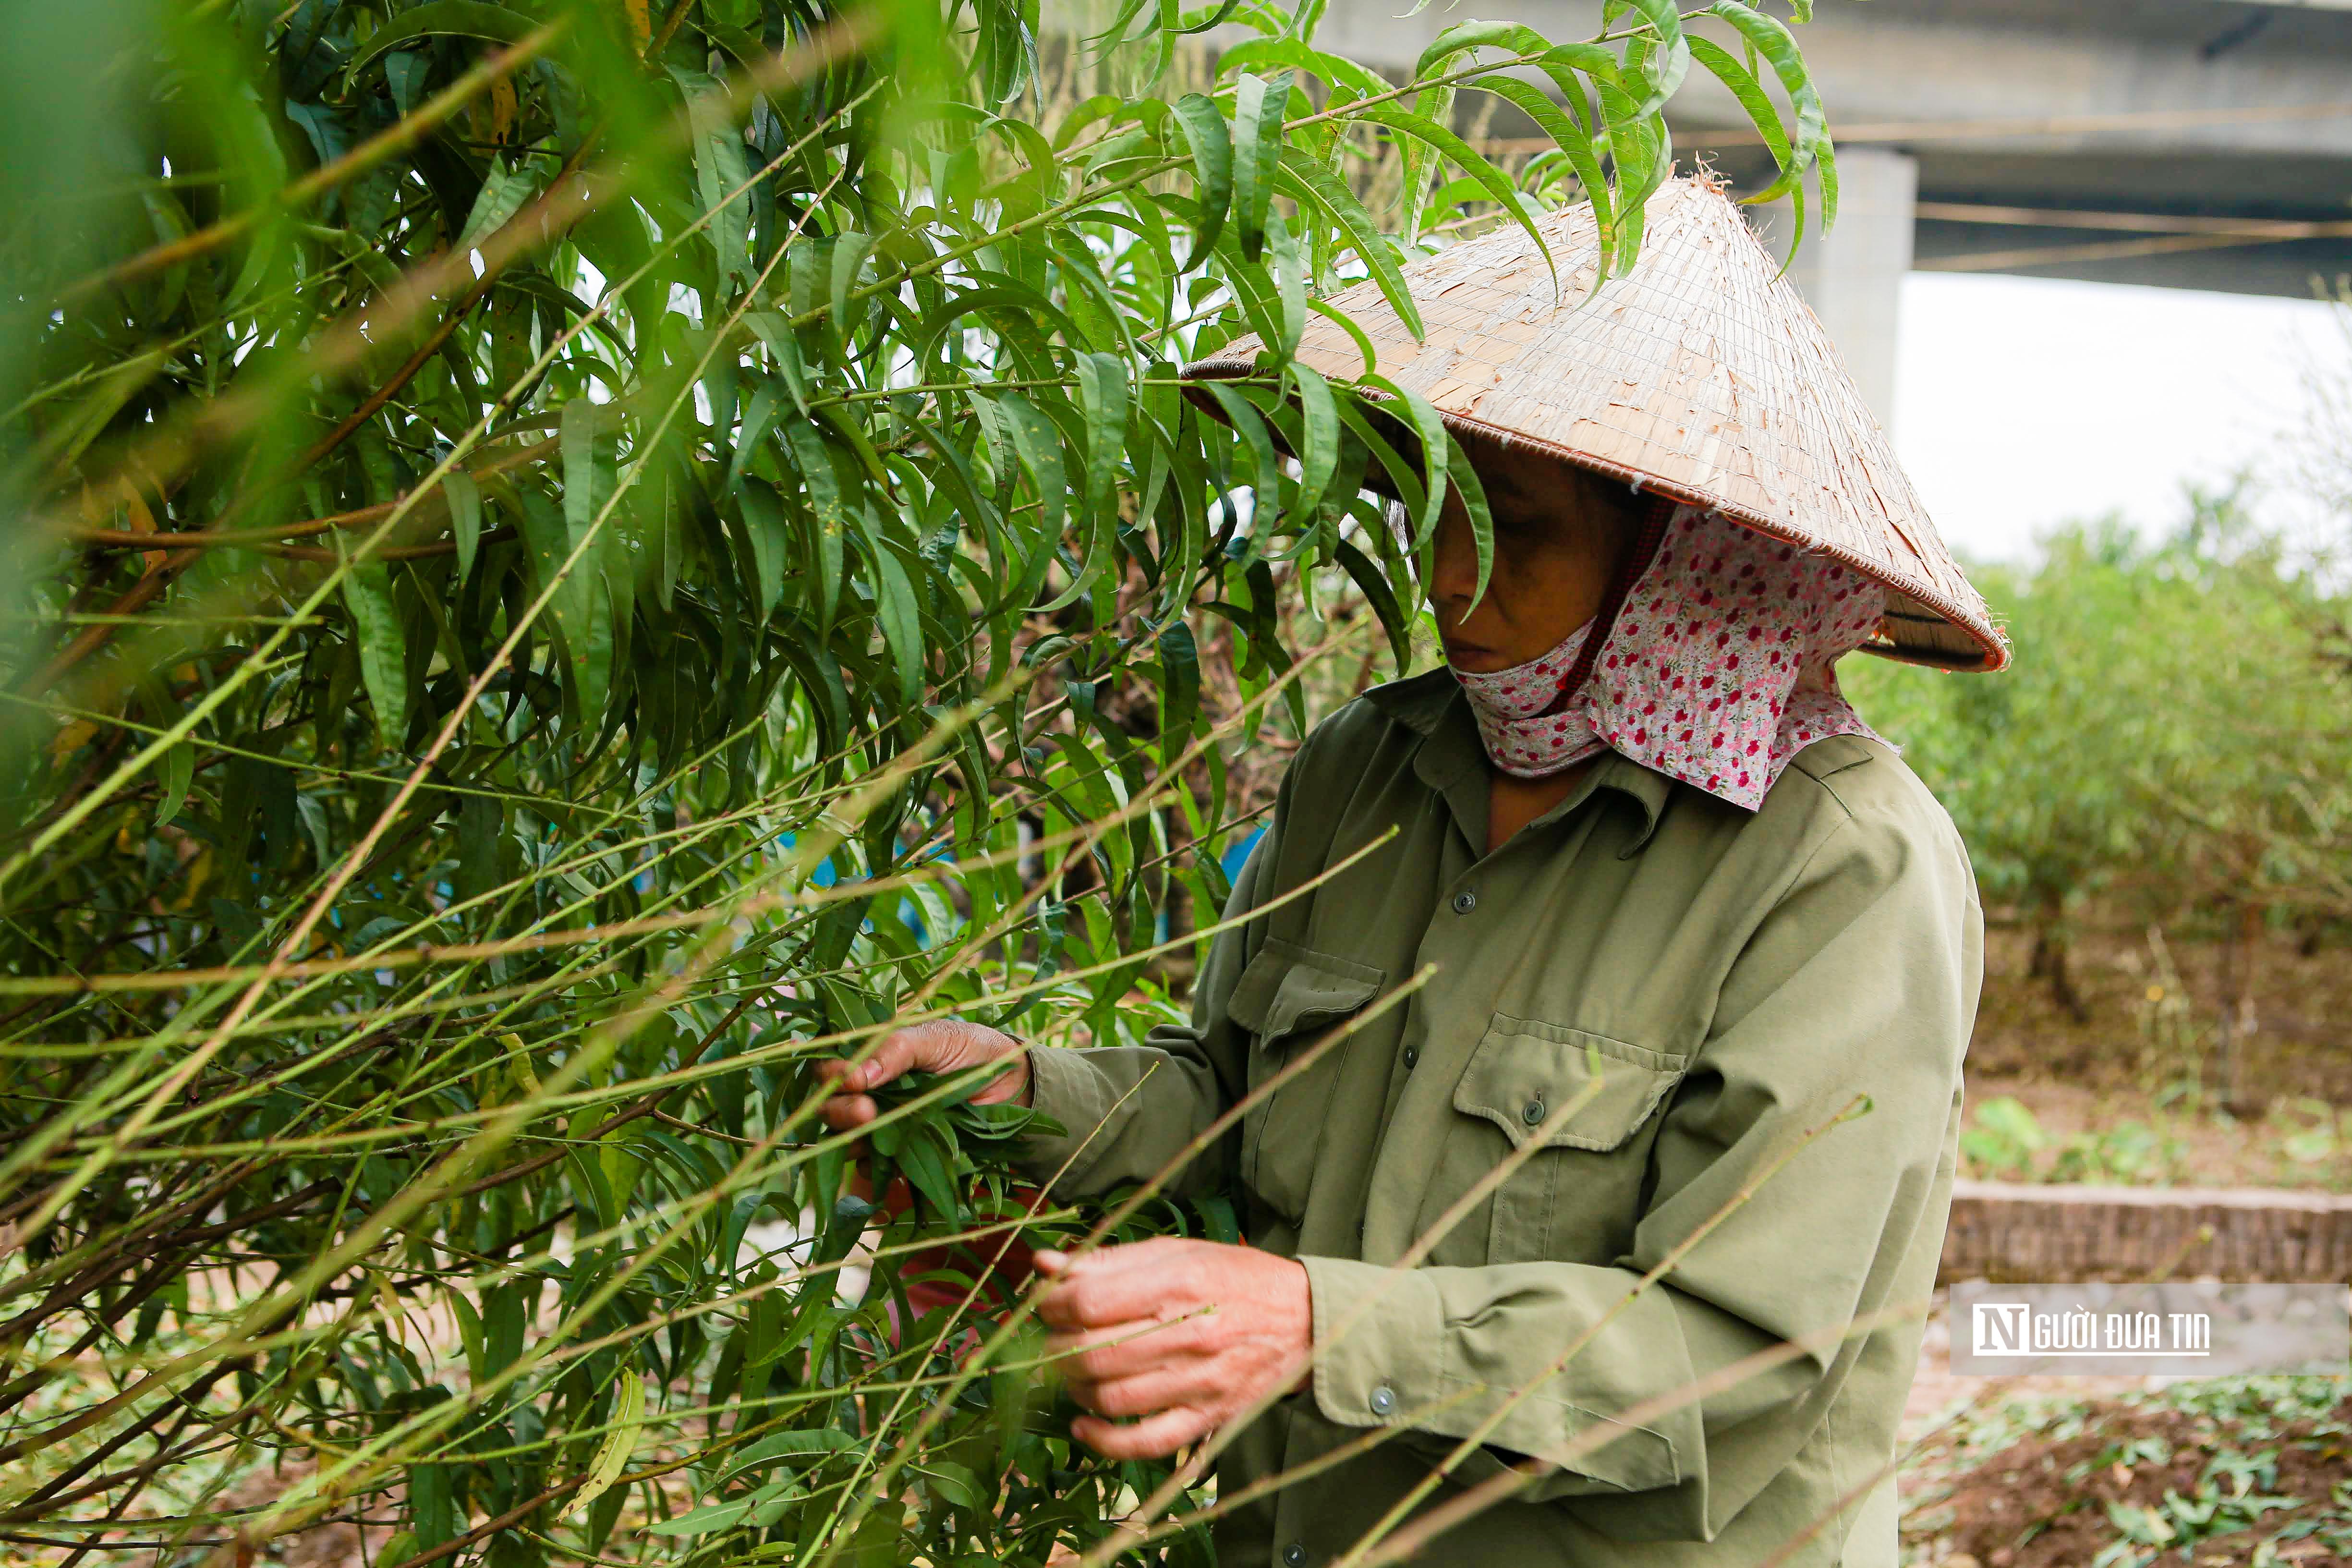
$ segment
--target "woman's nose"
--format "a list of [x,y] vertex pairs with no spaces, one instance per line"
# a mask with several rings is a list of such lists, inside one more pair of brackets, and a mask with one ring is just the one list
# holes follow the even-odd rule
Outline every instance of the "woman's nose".
[[1430,587],[1431,602],[1442,607],[1452,605],[1456,613],[1468,603],[1475,585],[1475,552],[1465,547],[1466,531],[1449,518],[1441,523],[1435,547]]

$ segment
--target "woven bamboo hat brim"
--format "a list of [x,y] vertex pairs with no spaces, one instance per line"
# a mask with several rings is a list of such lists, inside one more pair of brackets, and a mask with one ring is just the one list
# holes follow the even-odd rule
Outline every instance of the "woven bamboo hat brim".
[[[1822,327],[1721,188],[1703,176],[1669,181],[1649,201],[1636,268],[1588,300],[1599,256],[1596,219],[1589,204],[1561,210],[1537,223],[1559,271],[1559,287],[1524,229],[1508,223],[1402,269],[1428,333],[1419,344],[1370,280],[1328,300],[1370,337],[1382,374],[1429,400],[1458,435],[1580,465],[1722,513],[1766,534],[1837,559],[1887,588],[1886,616],[1866,650],[1944,668],[2000,669],[2009,661],[2007,640],[1947,549]],[[1342,327],[1312,316],[1297,357],[1336,380],[1362,374],[1362,351]],[[1190,378],[1230,378],[1252,373],[1262,344],[1244,337],[1184,371]]]

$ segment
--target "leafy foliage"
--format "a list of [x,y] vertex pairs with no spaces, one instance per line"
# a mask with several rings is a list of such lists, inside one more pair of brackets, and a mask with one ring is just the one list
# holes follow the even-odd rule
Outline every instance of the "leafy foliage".
[[2348,910],[2347,781],[2352,772],[2352,696],[2346,666],[2327,651],[2341,601],[2327,581],[2254,531],[2227,497],[2194,497],[2190,520],[2174,537],[2149,542],[2112,524],[2063,530],[2042,542],[2042,559],[2031,569],[1992,568],[1977,574],[1990,600],[2004,606],[2018,652],[2015,669],[1996,681],[1955,681],[1905,669],[1847,665],[1841,675],[1871,721],[1896,742],[1958,821],[1987,897],[2015,909],[2043,935],[2048,965],[2084,900],[2095,898],[2155,921],[2220,905],[2340,918]]
[[[1695,60],[1736,85],[1796,190],[1834,202],[1830,142],[1790,29],[1745,5],[1611,5],[1599,39],[1557,46],[1521,26],[1449,27],[1400,86],[1314,45],[1318,7],[1125,5],[1088,44],[1046,35],[1023,0],[832,10],[799,0],[101,0],[27,16],[0,83],[9,296],[0,312],[11,602],[0,858],[0,1215],[14,1249],[0,1280],[1,1515],[87,1536],[125,1519],[233,1552],[320,1519],[398,1514],[391,1563],[559,1558],[1029,1563],[1086,1546],[1165,1475],[1072,1449],[1011,1286],[982,1279],[1007,1242],[1231,1227],[1230,1210],[1135,1195],[1106,1214],[1045,1208],[1000,1158],[1020,1119],[966,1105],[971,1081],[917,1085],[862,1147],[822,1135],[811,1065],[911,1020],[957,1011],[1043,1040],[1118,1041],[1175,1011],[1163,982],[1222,907],[1231,780],[1259,737],[1297,733],[1317,605],[1360,595],[1396,647],[1454,457],[1426,405],[1270,357],[1259,377],[1189,402],[1177,367],[1244,331],[1292,345],[1325,293],[1369,274],[1407,311],[1397,268],[1415,247],[1575,198],[1601,206],[1617,267],[1637,258],[1643,197],[1674,165],[1660,110]],[[1456,104],[1485,94],[1536,118],[1559,146],[1507,172],[1461,136]],[[300,1461],[265,1507],[230,1510],[226,1479],[263,1459]],[[1402,496],[1416,531],[1392,535],[1366,479]],[[1215,21],[1252,35],[1210,63],[1194,38]],[[95,1354],[112,1382],[89,1399],[65,1370]],[[1197,1534],[1138,1554],[1196,1561]]]
[[[2137,1121],[2125,1121],[2093,1131],[2078,1131],[2060,1142],[2045,1131],[2031,1110],[2013,1096],[1997,1096],[1976,1106],[1972,1126],[1960,1132],[1958,1151],[1971,1172],[1990,1178],[2109,1184],[2155,1184],[2172,1181],[2185,1165],[2186,1148],[2180,1140]],[[2054,1152],[2044,1169],[2040,1154],[2054,1145]]]

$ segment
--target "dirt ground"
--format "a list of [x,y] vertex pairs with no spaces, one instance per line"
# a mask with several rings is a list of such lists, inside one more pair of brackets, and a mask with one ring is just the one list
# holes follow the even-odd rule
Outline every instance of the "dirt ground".
[[[2193,1035],[2187,1044],[2209,1055],[2216,1048],[2225,952],[2221,942],[2139,929],[2094,928],[2077,934],[2070,971],[2090,1017],[2079,1022],[2059,1005],[2047,984],[2028,975],[2032,939],[2022,930],[1997,927],[1987,933],[1986,984],[1969,1062],[1976,1070],[1998,1077],[2054,1078],[2095,1089],[2136,1085],[2165,1043],[2167,1005],[2186,997]],[[2299,939],[2275,933],[2253,951],[2251,978],[2256,1027],[2246,1055],[2246,1088],[2255,1100],[2307,1094],[2352,1102],[2352,948],[2329,941],[2306,952]]]
[[[2073,1436],[2021,1440],[1963,1478],[1944,1500],[1953,1518],[1943,1535],[1942,1568],[2088,1568],[2121,1537],[2116,1513],[2135,1509],[2142,1518],[2162,1514],[2169,1500],[2195,1498],[2210,1485],[2213,1460],[2222,1452],[2197,1415],[2167,1408],[2116,1409]],[[2288,1423],[2273,1431],[2263,1451],[2273,1458],[2244,1495],[2257,1500],[2261,1521],[2133,1558],[2147,1568],[2267,1562],[2312,1568],[2345,1568],[2344,1531],[2326,1530],[2271,1544],[2267,1555],[2259,1555],[2266,1531],[2292,1525],[2293,1507],[2269,1500],[2325,1500],[2346,1477],[2345,1450],[2337,1435],[2352,1408],[2350,1398],[2331,1415]]]
[[[2252,1032],[2242,1037],[2232,1106],[2219,1023],[2224,957],[2221,944],[2129,930],[2088,931],[2077,939],[2070,970],[2089,1017],[2080,1022],[2061,1006],[2045,983],[2029,976],[2032,940],[2021,930],[1988,932],[1985,990],[1967,1068],[1971,1121],[1990,1100],[2012,1096],[2030,1110],[2049,1140],[2031,1175],[2049,1180],[2064,1146],[2135,1124],[2147,1132],[2125,1169],[2102,1168],[2088,1178],[2139,1184],[2283,1187],[2352,1191],[2352,950],[2332,942],[2307,953],[2290,937],[2276,936],[2255,951],[2252,966]],[[1979,1164],[1970,1174],[2016,1176]]]

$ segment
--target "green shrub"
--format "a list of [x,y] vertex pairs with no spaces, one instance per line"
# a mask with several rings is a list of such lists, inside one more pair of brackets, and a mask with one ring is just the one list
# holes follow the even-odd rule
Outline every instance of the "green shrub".
[[[9,552],[0,765],[0,1510],[9,1525],[100,1535],[119,1520],[244,1561],[272,1535],[329,1518],[398,1519],[392,1564],[623,1558],[1030,1563],[1100,1540],[1168,1471],[1097,1462],[1066,1439],[1023,1310],[970,1278],[1000,1245],[1193,1226],[1230,1236],[1230,1212],[1139,1195],[1107,1214],[1038,1207],[1004,1173],[1005,1120],[957,1106],[969,1082],[926,1086],[860,1146],[822,1134],[811,1064],[948,1011],[1048,1041],[1121,1041],[1178,1011],[1153,968],[1208,934],[1223,900],[1229,767],[1304,717],[1283,607],[1317,581],[1350,584],[1403,651],[1412,567],[1458,453],[1380,436],[1358,395],[1276,355],[1211,418],[1179,391],[1177,366],[1245,331],[1292,344],[1320,296],[1460,229],[1580,195],[1627,212],[1673,167],[1658,112],[1695,56],[1672,7],[1641,0],[1577,50],[1496,24],[1450,27],[1402,88],[1313,47],[1318,8],[1124,6],[1090,47],[1041,35],[1034,5],[648,0],[102,0],[27,12],[0,68],[0,408]],[[1727,4],[1714,26],[1757,42],[1791,109],[1770,109],[1733,51],[1697,54],[1751,94],[1800,190],[1819,190],[1820,110],[1786,28]],[[1565,144],[1504,173],[1453,134],[1454,100],[1513,100]],[[1372,463],[1407,497],[1422,538],[1399,542],[1357,488]],[[230,1510],[232,1482],[296,1460],[261,1506]],[[1248,37],[1209,64],[1194,40],[1219,21]],[[1573,100],[1564,114],[1512,74],[1525,66]],[[1198,1562],[1195,1534],[1140,1554]]]
[[1853,658],[1839,671],[1860,710],[1894,742],[1951,813],[1969,847],[1982,890],[1997,914],[2013,914],[2036,933],[2035,968],[2067,1006],[2082,1013],[2066,963],[2074,924],[2087,900],[2137,920],[2169,921],[2198,910],[2299,910],[2332,914],[2343,908],[2352,852],[2344,826],[2352,799],[2352,672],[2326,651],[2335,604],[2327,580],[2291,565],[2277,542],[2251,529],[2230,499],[2196,498],[2192,520],[2173,538],[2149,542],[2115,524],[2062,529],[2043,540],[2035,564],[1979,568],[1973,575],[2005,618],[2017,652],[2013,669],[1990,679],[1955,678]]

